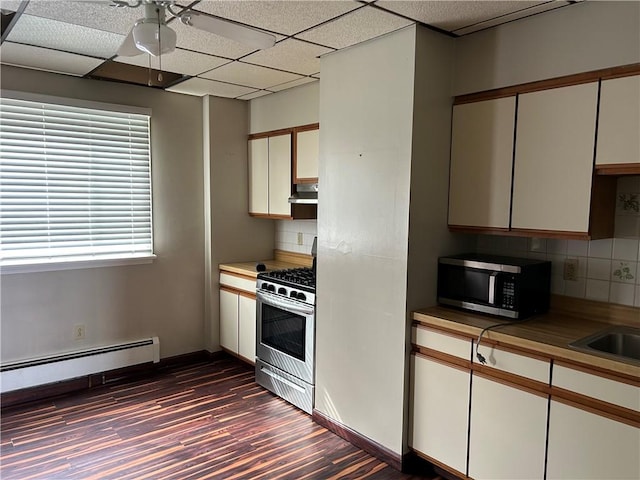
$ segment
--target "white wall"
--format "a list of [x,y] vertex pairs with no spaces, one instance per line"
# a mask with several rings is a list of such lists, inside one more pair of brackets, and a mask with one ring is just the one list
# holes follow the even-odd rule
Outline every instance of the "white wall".
[[318,215],[318,246],[316,350],[316,409],[397,453],[402,451],[403,396],[404,380],[407,260],[413,107],[415,27],[410,27],[378,39],[325,56],[321,59],[320,118],[321,127],[319,180],[322,192]]
[[[200,99],[144,87],[97,81],[3,66],[1,70],[3,88],[15,90],[151,108],[152,170],[155,253],[159,256],[152,264],[51,272],[3,275],[0,281],[2,362],[16,360],[125,340],[157,335],[160,339],[162,357],[178,355],[203,349],[204,261],[202,138],[202,108]],[[74,324],[85,324],[86,339],[79,341],[71,339]]]
[[219,351],[219,264],[271,258],[273,254],[275,230],[273,220],[250,217],[248,213],[248,177],[247,136],[249,120],[249,102],[215,97],[205,97],[203,103],[204,128],[205,234],[205,346],[210,351]]
[[453,88],[454,95],[469,93],[588,71],[640,62],[640,1],[594,1],[590,0],[513,22],[456,39],[456,70]]
[[249,133],[257,133],[319,122],[319,82],[314,82],[250,100],[249,114],[250,118]]

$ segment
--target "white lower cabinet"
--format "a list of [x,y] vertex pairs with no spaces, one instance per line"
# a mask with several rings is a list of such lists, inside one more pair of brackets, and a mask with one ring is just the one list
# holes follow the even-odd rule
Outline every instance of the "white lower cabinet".
[[413,383],[413,430],[410,441],[411,447],[443,465],[455,470],[463,476],[466,474],[468,420],[469,404],[470,374],[468,369],[457,368],[417,354],[412,357],[414,385]]
[[220,290],[220,345],[233,353],[238,353],[238,317],[239,309],[238,300],[239,294],[225,290]]
[[256,354],[256,300],[243,295],[238,295],[238,354],[242,357],[252,362],[255,362]]
[[221,271],[219,296],[220,304],[220,328],[219,335],[221,347],[233,354],[251,363],[255,363],[256,329],[256,315],[255,280]]
[[547,478],[552,479],[618,479],[635,480],[640,478],[640,429],[557,401],[551,401],[548,447]]
[[542,479],[544,475],[546,427],[548,401],[546,397],[527,392],[519,388],[507,385],[473,374],[469,447],[469,476],[475,479]]

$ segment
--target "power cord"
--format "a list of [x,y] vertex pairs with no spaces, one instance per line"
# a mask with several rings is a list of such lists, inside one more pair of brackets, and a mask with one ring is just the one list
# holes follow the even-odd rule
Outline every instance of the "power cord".
[[480,344],[481,340],[485,333],[486,332],[492,329],[526,322],[538,317],[535,315],[527,318],[506,323],[499,323],[491,325],[483,329],[479,335],[478,339],[476,340],[475,351],[475,355],[478,361],[483,365],[487,363],[486,358],[478,351]]

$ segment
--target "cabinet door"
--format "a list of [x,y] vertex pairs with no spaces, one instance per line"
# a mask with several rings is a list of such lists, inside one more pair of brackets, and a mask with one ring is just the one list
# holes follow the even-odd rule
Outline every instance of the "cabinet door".
[[413,396],[412,401],[413,409],[412,434],[410,440],[410,447],[455,470],[463,477],[466,473],[468,417],[469,406],[470,372],[440,363],[420,355],[412,355],[413,371]]
[[596,165],[640,163],[640,75],[602,81],[601,89],[597,140]]
[[220,345],[225,348],[234,353],[238,354],[238,316],[239,312],[238,305],[238,294],[220,289]]
[[268,167],[269,189],[268,195],[269,201],[269,213],[272,215],[278,215],[291,216],[291,207],[288,201],[291,194],[291,134],[287,134],[271,137],[269,137],[269,162]]
[[296,132],[296,144],[295,169],[294,173],[295,183],[302,183],[305,181],[312,183],[318,181],[319,134],[319,129],[303,131]]
[[598,86],[596,82],[524,94],[519,96],[516,135],[512,216],[512,229],[545,230],[588,233],[589,223],[595,132],[597,94]]
[[547,479],[640,479],[640,463],[638,455],[640,451],[640,429],[552,400],[550,410],[547,468]]
[[250,139],[248,144],[249,148],[248,156],[249,164],[249,213],[260,214],[269,214],[269,143],[268,138]]
[[541,479],[544,475],[547,408],[548,402],[547,398],[473,374],[469,447],[469,476],[475,479]]
[[242,357],[251,362],[255,362],[256,354],[256,300],[239,294],[238,301],[239,310],[238,319],[238,354]]
[[509,229],[510,212],[514,130],[515,126],[515,97],[503,98],[453,106],[451,163],[449,201],[449,225],[483,227]]

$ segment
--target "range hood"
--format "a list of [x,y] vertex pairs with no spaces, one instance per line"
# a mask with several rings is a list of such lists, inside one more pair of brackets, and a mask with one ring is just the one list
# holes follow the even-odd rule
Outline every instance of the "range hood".
[[318,184],[316,183],[314,184],[295,184],[296,190],[288,200],[289,203],[294,204],[318,204]]

